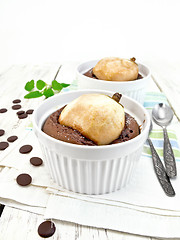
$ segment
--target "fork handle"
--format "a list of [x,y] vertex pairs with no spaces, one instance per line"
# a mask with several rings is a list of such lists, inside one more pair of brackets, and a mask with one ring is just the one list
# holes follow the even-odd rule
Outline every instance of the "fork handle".
[[176,177],[177,174],[176,165],[174,154],[169,139],[166,127],[163,127],[164,141],[164,147],[163,151],[164,159],[167,175],[171,178]]
[[150,147],[152,155],[153,164],[156,175],[163,189],[166,194],[166,195],[171,196],[169,197],[175,196],[175,192],[172,186],[168,176],[167,175],[166,171],[157,153],[153,145],[151,140],[148,137],[148,140]]

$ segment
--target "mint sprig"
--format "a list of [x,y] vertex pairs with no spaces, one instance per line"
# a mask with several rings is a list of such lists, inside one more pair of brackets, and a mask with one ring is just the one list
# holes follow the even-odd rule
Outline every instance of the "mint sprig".
[[[54,95],[55,94],[59,93],[62,89],[67,87],[71,84],[61,83],[60,83],[55,80],[52,81],[50,85],[46,83],[42,80],[38,80],[35,85],[35,81],[34,80],[30,80],[32,81],[27,82],[24,88],[25,88],[25,90],[29,92],[29,93],[24,96],[24,98],[29,99],[34,98],[38,98],[44,96],[46,97],[44,98],[48,98]],[[36,85],[36,89],[35,87]]]

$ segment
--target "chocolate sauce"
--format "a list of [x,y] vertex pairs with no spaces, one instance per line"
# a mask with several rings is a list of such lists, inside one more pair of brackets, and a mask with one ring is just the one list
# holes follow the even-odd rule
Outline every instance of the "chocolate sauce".
[[[93,73],[93,68],[91,68],[91,69],[84,73],[83,75],[84,75],[91,78],[98,79]],[[140,74],[139,73],[137,79],[141,79],[144,77]]]
[[[63,107],[50,115],[45,122],[42,128],[42,132],[43,131],[50,136],[58,140],[75,144],[84,145],[88,145],[93,146],[97,145],[92,141],[83,136],[80,132],[69,127],[62,125],[58,122],[59,116],[64,107]],[[119,143],[127,141],[137,136],[140,132],[139,127],[135,119],[127,113],[125,113],[125,126],[119,138],[109,144],[112,144]]]

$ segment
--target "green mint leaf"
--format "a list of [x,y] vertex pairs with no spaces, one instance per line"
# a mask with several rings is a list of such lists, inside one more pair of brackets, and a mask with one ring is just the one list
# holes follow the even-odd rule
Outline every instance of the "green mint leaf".
[[45,89],[43,93],[43,95],[47,98],[53,96],[54,94],[53,90],[50,88],[46,89]]
[[36,84],[36,86],[38,90],[42,90],[46,85],[46,83],[44,81],[40,80],[38,80]]
[[62,83],[61,84],[63,88],[65,88],[69,86],[70,86],[70,84]]
[[34,80],[30,80],[32,81],[27,82],[25,86],[25,90],[26,90],[30,92],[34,87]]
[[61,91],[63,87],[62,86],[60,83],[55,80],[53,80],[52,83],[52,88],[55,90]]
[[24,98],[28,99],[33,98],[37,98],[42,96],[44,95],[40,92],[38,91],[34,91],[32,92],[31,92],[24,96]]

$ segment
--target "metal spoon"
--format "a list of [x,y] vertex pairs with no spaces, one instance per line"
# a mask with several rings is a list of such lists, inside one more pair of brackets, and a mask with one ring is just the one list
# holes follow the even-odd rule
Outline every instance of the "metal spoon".
[[152,115],[154,122],[163,128],[164,140],[164,147],[163,151],[164,159],[167,175],[171,178],[175,177],[177,175],[176,164],[174,154],[172,149],[171,144],[168,137],[166,126],[168,126],[172,120],[173,116],[173,112],[171,108],[165,104],[164,103],[160,103],[156,105],[155,105],[152,111]]
[[[166,171],[155,149],[150,138],[148,137],[147,141],[148,141],[151,150],[152,156],[153,164],[156,175],[163,189],[166,194],[167,195],[171,197],[175,196],[175,192],[172,186],[168,176],[167,175]],[[152,123],[151,121],[150,131],[149,129],[149,135],[152,129]]]

